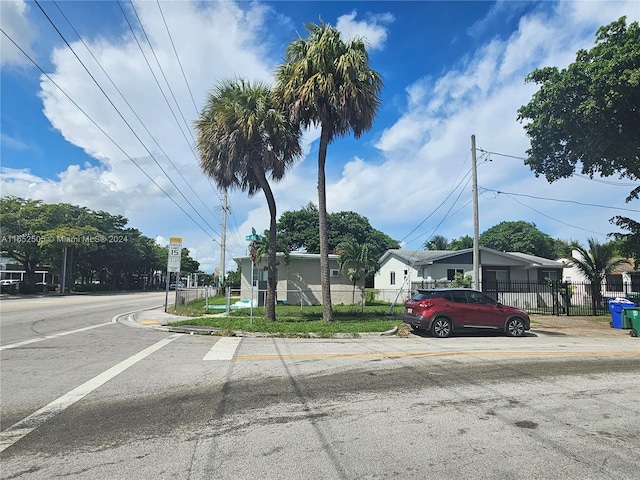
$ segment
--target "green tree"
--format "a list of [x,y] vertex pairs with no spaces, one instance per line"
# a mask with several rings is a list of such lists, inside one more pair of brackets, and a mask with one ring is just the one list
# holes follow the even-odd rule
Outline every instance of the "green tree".
[[613,233],[612,235],[616,240],[618,250],[620,255],[634,259],[634,267],[637,269],[640,264],[640,222],[626,217],[616,216],[611,219],[611,222],[623,229],[628,231],[630,233]]
[[[524,128],[531,141],[526,162],[537,176],[544,175],[549,182],[571,176],[580,161],[583,174],[592,175],[598,173],[606,177],[615,174],[635,180],[640,179],[640,44],[640,26],[636,21],[626,27],[626,18],[622,17],[609,25],[599,28],[596,37],[596,45],[590,50],[577,51],[576,61],[563,70],[553,67],[547,67],[535,70],[527,76],[526,81],[538,83],[540,87],[529,103],[518,110],[518,121],[530,120]],[[629,196],[637,199],[640,187],[636,187]]]
[[50,219],[43,215],[42,200],[28,200],[11,196],[0,198],[0,223],[2,230],[0,247],[3,255],[15,259],[21,263],[25,271],[26,283],[32,286],[36,284],[35,273],[36,268],[44,259],[44,253],[38,243],[41,231],[51,228]]
[[300,210],[283,212],[280,217],[277,224],[278,234],[283,240],[289,251],[303,250],[309,253],[320,253],[319,230],[319,214],[317,206],[311,202],[306,206],[301,208]]
[[360,244],[352,238],[339,243],[337,250],[339,257],[338,263],[341,271],[347,274],[353,286],[352,297],[352,302],[355,303],[355,294],[356,286],[358,281],[376,273],[379,269],[378,257],[370,256],[369,244]]
[[[607,177],[615,174],[637,181],[640,177],[640,72],[640,25],[636,21],[627,26],[625,16],[597,30],[595,46],[590,50],[578,50],[575,62],[561,70],[555,67],[536,68],[525,80],[541,86],[529,103],[518,110],[518,121],[529,121],[524,128],[531,141],[526,162],[537,177],[543,174],[549,182],[572,176],[581,162],[581,172],[590,176],[597,174]],[[614,237],[628,243],[628,251],[638,263],[638,247],[640,241],[640,226],[637,221],[626,217],[616,216],[610,221],[630,233],[613,233]],[[640,185],[631,191],[626,200],[638,199],[640,191]]]
[[467,249],[473,247],[473,238],[467,235],[466,235],[457,239],[453,239],[449,241],[447,249],[455,251]]
[[[351,239],[359,244],[368,244],[369,254],[378,260],[386,250],[400,248],[399,243],[387,235],[371,226],[367,218],[351,211],[345,211],[327,214],[328,232],[328,247],[330,252],[336,252],[340,243]],[[319,253],[319,212],[312,203],[300,210],[284,212],[280,217],[278,223],[278,238],[292,251],[303,249],[309,253]]]
[[583,273],[590,283],[592,290],[592,298],[594,313],[600,308],[602,308],[602,283],[606,280],[606,275],[610,273],[619,265],[625,261],[625,259],[614,259],[615,247],[612,242],[601,244],[591,237],[588,241],[589,250],[578,244],[573,247],[579,252],[580,258],[571,258],[571,265],[574,266]]
[[225,189],[234,188],[248,192],[249,197],[263,190],[270,214],[268,271],[267,280],[268,285],[265,308],[267,319],[275,320],[276,274],[276,202],[267,175],[274,181],[282,179],[287,169],[301,154],[299,124],[290,121],[288,116],[274,102],[270,87],[260,83],[251,84],[243,80],[227,80],[216,86],[208,96],[206,104],[195,123],[198,136],[196,146],[198,150],[202,170],[214,179],[219,188]]
[[449,242],[447,238],[441,235],[436,235],[424,242],[423,249],[426,250],[447,250],[449,246]]
[[370,129],[380,104],[380,96],[383,82],[380,75],[369,66],[369,57],[363,39],[343,42],[337,29],[320,21],[320,24],[307,23],[308,38],[295,40],[287,47],[285,63],[277,69],[276,95],[282,105],[287,108],[293,121],[305,127],[320,125],[321,129],[318,157],[318,194],[319,228],[323,318],[326,322],[332,321],[332,312],[329,267],[328,227],[326,201],[325,167],[328,143],[350,132],[357,138]]
[[488,229],[479,236],[479,245],[501,251],[510,251],[523,253],[551,259],[554,257],[554,242],[553,238],[537,229],[534,223],[522,221],[517,221],[513,222],[505,221]]

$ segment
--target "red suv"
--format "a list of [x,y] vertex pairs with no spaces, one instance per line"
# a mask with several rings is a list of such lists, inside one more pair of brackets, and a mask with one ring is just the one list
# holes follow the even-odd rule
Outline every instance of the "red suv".
[[452,289],[432,289],[420,290],[409,300],[405,302],[405,310],[402,316],[403,322],[408,324],[415,330],[423,330],[430,331],[433,336],[443,338],[448,337],[452,332],[467,329],[484,329],[504,331],[507,335],[515,337],[522,336],[526,330],[530,330],[530,319],[526,312],[517,308],[504,305],[478,291],[470,289]]

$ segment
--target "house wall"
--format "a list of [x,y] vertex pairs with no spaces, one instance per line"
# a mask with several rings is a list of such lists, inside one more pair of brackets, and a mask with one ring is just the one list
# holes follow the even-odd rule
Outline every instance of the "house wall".
[[[407,271],[407,274],[413,282],[418,276],[421,279],[420,273],[413,267],[408,265],[402,260],[392,255],[384,264],[375,276],[374,283],[377,290],[397,290],[401,288],[404,281],[405,276],[404,272]],[[395,272],[395,283],[391,283],[391,273]]]
[[[320,255],[290,255],[289,262],[285,263],[283,256],[278,255],[277,275],[277,288],[276,295],[277,301],[297,305],[322,305],[322,288],[320,274]],[[338,258],[330,255],[329,262],[330,271],[338,271],[338,276],[330,276],[332,304],[351,304],[354,300],[353,287],[347,275],[339,271]],[[241,299],[251,299],[251,258],[242,258],[241,263],[242,268],[241,289]],[[267,261],[264,257],[253,267],[264,272],[259,278],[266,278]],[[360,303],[363,287],[356,287],[355,303]],[[258,296],[258,286],[253,287],[253,297],[257,302]]]

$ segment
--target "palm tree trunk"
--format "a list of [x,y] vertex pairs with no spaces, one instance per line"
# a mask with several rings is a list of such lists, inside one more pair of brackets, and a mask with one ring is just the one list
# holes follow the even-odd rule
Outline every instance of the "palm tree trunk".
[[329,141],[329,126],[323,122],[322,125],[318,157],[318,193],[319,227],[320,259],[322,294],[323,320],[326,322],[332,322],[332,312],[328,250],[328,235],[327,220],[326,197],[325,168],[327,148]]
[[267,289],[265,303],[265,314],[267,319],[271,321],[276,321],[275,309],[276,299],[276,231],[276,217],[277,213],[275,200],[271,189],[265,175],[264,171],[259,171],[256,176],[265,195],[269,209],[270,215],[270,223],[268,245],[268,260]]

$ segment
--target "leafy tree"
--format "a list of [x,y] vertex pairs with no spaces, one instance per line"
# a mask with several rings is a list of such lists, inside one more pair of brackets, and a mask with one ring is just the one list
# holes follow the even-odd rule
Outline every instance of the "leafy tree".
[[[537,176],[544,175],[549,182],[571,176],[580,161],[583,174],[608,176],[618,173],[633,180],[640,180],[640,67],[640,27],[636,21],[626,27],[626,17],[598,29],[595,45],[590,51],[582,50],[577,52],[576,61],[561,71],[556,67],[547,67],[535,70],[527,76],[526,81],[538,83],[540,87],[529,103],[518,110],[518,121],[531,120],[524,128],[531,141],[526,162]],[[640,187],[636,187],[628,198],[638,198]]]
[[321,129],[318,157],[318,195],[320,252],[323,316],[326,322],[332,321],[332,312],[329,267],[328,223],[326,205],[325,165],[328,144],[336,138],[352,132],[357,139],[371,127],[379,106],[382,83],[381,76],[369,66],[369,58],[363,39],[357,39],[344,43],[337,29],[321,21],[318,25],[311,23],[307,24],[308,37],[295,40],[287,47],[285,63],[276,70],[277,82],[275,93],[281,104],[288,110],[293,121],[305,127],[320,125]]
[[220,189],[236,188],[248,192],[250,197],[262,189],[270,211],[269,252],[267,281],[268,285],[265,308],[267,318],[275,322],[276,278],[276,204],[267,175],[274,181],[282,179],[287,169],[302,153],[300,142],[301,131],[298,124],[291,122],[283,110],[276,107],[269,87],[260,83],[251,84],[243,80],[227,80],[216,86],[207,98],[207,102],[195,124],[198,133],[197,146],[202,170],[214,180]]
[[640,222],[634,220],[626,217],[617,216],[611,219],[611,222],[623,229],[628,231],[630,233],[615,233],[611,235],[616,239],[616,244],[620,255],[634,259],[634,267],[637,268],[640,264]]
[[378,257],[374,257],[370,255],[369,244],[360,244],[352,238],[339,243],[337,250],[339,257],[338,263],[341,271],[346,272],[353,286],[352,301],[355,304],[355,290],[358,281],[378,271],[379,269]]
[[21,263],[25,271],[27,285],[35,285],[35,272],[37,265],[43,261],[45,255],[38,243],[40,237],[39,232],[52,227],[50,220],[43,213],[43,203],[39,200],[28,200],[16,197],[2,197],[0,204],[0,224],[2,225],[1,248],[3,255],[14,259]]
[[447,238],[441,235],[434,235],[429,240],[425,241],[423,248],[426,250],[447,250],[449,246],[449,242]]
[[536,228],[535,224],[523,221],[517,221],[513,222],[505,221],[488,229],[479,236],[479,245],[501,251],[508,251],[519,252],[538,256],[550,259],[554,257],[554,240],[549,235],[542,232]]
[[[371,226],[368,219],[354,212],[348,211],[334,213],[328,214],[328,247],[330,252],[336,252],[341,243],[352,240],[361,245],[368,245],[369,255],[378,260],[386,250],[400,248],[398,242]],[[287,246],[292,251],[304,249],[309,253],[319,253],[319,234],[318,230],[319,214],[314,205],[310,204],[300,210],[285,212],[281,215],[278,224],[278,237],[282,239],[282,244]]]
[[242,271],[240,266],[239,265],[236,271],[228,271],[227,274],[226,285],[227,285],[234,288],[240,288],[241,284],[241,281]]
[[589,250],[578,244],[573,247],[579,252],[580,258],[572,258],[571,265],[579,269],[590,282],[592,290],[592,298],[594,311],[594,315],[597,309],[602,307],[602,284],[606,278],[606,275],[610,273],[619,265],[626,261],[623,259],[614,259],[615,246],[612,242],[601,244],[591,237],[588,241]]
[[[627,25],[625,16],[597,30],[595,46],[590,50],[577,51],[576,61],[564,69],[549,67],[534,70],[525,80],[539,84],[540,88],[529,103],[518,110],[518,120],[530,121],[524,128],[531,141],[526,162],[537,176],[542,175],[550,182],[573,175],[579,162],[583,165],[580,172],[591,176],[598,174],[607,177],[615,174],[635,180],[640,179],[640,74],[640,26],[637,21]],[[610,221],[630,233],[613,233],[615,239],[622,239],[627,244],[626,251],[638,262],[639,257],[640,227],[637,221],[627,217],[616,216]],[[640,185],[631,191],[626,200],[638,199],[640,191]]]
[[455,251],[467,249],[473,247],[473,238],[467,235],[466,235],[456,239],[452,239],[448,244],[447,249]]
[[281,237],[288,251],[304,250],[310,253],[320,253],[319,232],[319,215],[317,205],[310,203],[300,210],[283,212],[278,221],[277,226],[278,236]]

